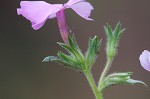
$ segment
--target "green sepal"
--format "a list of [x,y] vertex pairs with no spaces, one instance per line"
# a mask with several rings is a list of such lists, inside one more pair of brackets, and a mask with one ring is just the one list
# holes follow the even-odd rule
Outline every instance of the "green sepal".
[[121,25],[120,21],[119,21],[116,26],[113,32],[114,36],[114,37],[118,38],[118,35],[121,29]]
[[143,82],[139,80],[135,80],[130,78],[130,77],[132,74],[132,72],[126,72],[124,73],[115,73],[111,74],[106,77],[105,78],[101,86],[101,90],[100,88],[101,91],[104,90],[104,89],[114,85],[125,84],[133,85],[136,84],[142,84],[146,86],[147,85]]
[[112,28],[108,23],[105,27],[104,25],[104,29],[107,36],[107,45],[106,49],[107,57],[109,58],[114,57],[117,53],[117,52],[119,45],[119,41],[121,36],[125,30],[126,29],[121,29],[121,24],[122,23],[118,22],[114,30]]
[[97,36],[96,35],[93,39],[89,38],[88,49],[85,55],[85,59],[87,67],[88,68],[89,68],[95,63],[97,56],[97,55],[99,52],[100,47],[101,43],[101,40],[99,41]]
[[107,38],[108,40],[113,37],[112,31],[113,33],[113,31],[110,25],[107,23],[107,26],[104,26],[105,34],[106,32]]

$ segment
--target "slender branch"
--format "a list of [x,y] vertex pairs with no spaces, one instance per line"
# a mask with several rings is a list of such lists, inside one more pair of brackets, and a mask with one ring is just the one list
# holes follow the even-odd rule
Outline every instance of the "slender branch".
[[106,65],[100,77],[98,85],[98,89],[100,92],[103,84],[103,81],[109,70],[112,64],[113,60],[113,58],[108,58],[107,61]]

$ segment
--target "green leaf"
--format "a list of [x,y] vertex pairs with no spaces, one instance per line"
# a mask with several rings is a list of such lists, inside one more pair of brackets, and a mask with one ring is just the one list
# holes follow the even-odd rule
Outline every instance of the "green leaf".
[[73,55],[76,56],[76,55],[73,50],[69,45],[63,43],[57,42],[58,44],[66,50],[67,50],[68,53]]
[[97,56],[98,52],[99,54],[99,49],[101,44],[101,40],[99,41],[97,36],[96,35],[93,39],[89,38],[88,50],[87,51],[85,57],[86,55],[86,63],[89,69],[92,65],[94,64],[92,63],[95,63]]
[[138,84],[142,84],[146,86],[147,86],[143,81],[131,79],[129,79],[125,82],[128,84],[133,84],[131,85]]
[[42,62],[48,62],[58,60],[58,57],[53,56],[49,56],[45,58],[44,58]]
[[107,76],[106,79],[112,78],[115,77],[121,77],[119,78],[131,76],[133,73],[134,72],[124,72],[122,73],[114,73]]
[[118,38],[119,40],[122,35],[122,33],[127,29],[124,28],[121,30],[120,31],[118,34],[117,38]]
[[113,32],[115,38],[117,38],[118,34],[119,33],[121,28],[121,24],[120,21],[119,21],[116,26]]
[[68,38],[69,44],[67,45],[68,44],[58,42],[58,44],[66,50],[69,54],[70,55],[68,55],[64,53],[59,51],[57,55],[58,57],[59,58],[52,56],[47,57],[42,61],[44,62],[48,62],[50,61],[59,63],[67,67],[74,69],[80,70],[80,71],[84,70],[85,67],[84,56],[81,55],[83,55],[80,50],[76,42],[75,37],[73,34],[72,39],[69,35]]
[[78,47],[75,41],[74,42],[70,36],[68,36],[68,39],[70,46],[73,50],[77,50],[78,48]]
[[76,41],[75,36],[76,35],[72,34],[72,41],[74,45],[75,47],[76,45],[76,49],[80,49]]
[[60,59],[72,65],[73,66],[80,68],[84,69],[83,68],[83,65],[75,58],[71,56],[65,54],[61,52],[58,52],[57,56],[58,54],[59,58],[62,58]]
[[78,63],[74,64],[76,63],[68,62],[66,61],[58,58],[58,57],[53,56],[49,56],[45,58],[44,59],[42,62],[51,62],[49,61],[54,62],[59,63],[59,64],[64,66],[65,67],[70,68],[74,70],[82,71],[82,68],[78,66]]
[[66,62],[62,60],[57,57],[53,56],[49,56],[45,58],[44,59],[42,62],[56,62],[64,66],[71,65]]
[[79,47],[76,41],[75,36],[76,35],[72,34],[72,41],[74,44],[75,47],[76,45],[76,49],[78,53],[79,53],[81,58],[82,58],[83,60],[84,56]]
[[69,63],[73,63],[76,62],[75,58],[65,54],[64,53],[59,51],[57,55],[60,56],[58,57],[65,61]]
[[126,84],[131,85],[138,84],[142,84],[146,86],[147,85],[143,82],[138,80],[131,79],[130,77],[132,74],[132,72],[127,72],[123,73],[115,73],[111,74],[106,77],[105,78],[101,86],[101,90],[100,88],[101,91],[104,90],[104,89],[114,85]]
[[73,35],[72,39],[69,35],[68,38],[68,40],[70,45],[70,49],[71,47],[73,51],[77,57],[76,57],[78,61],[82,64],[84,64],[84,57],[76,42],[74,35]]
[[125,29],[121,29],[121,24],[122,23],[118,22],[114,30],[112,30],[111,26],[107,24],[108,25],[104,26],[104,29],[107,36],[107,44],[106,51],[107,57],[108,59],[114,57],[117,53],[118,48],[119,44],[119,42],[120,38],[123,33]]
[[96,35],[93,39],[89,39],[89,45],[86,55],[84,56],[79,47],[77,44],[76,40],[74,35],[72,35],[72,39],[69,35],[68,38],[69,44],[62,43],[58,42],[59,45],[66,50],[69,54],[65,54],[65,53],[59,51],[57,55],[59,57],[50,56],[46,57],[43,61],[43,62],[47,62],[51,61],[52,62],[56,62],[70,68],[82,71],[83,72],[90,68],[95,61],[97,57],[98,52],[99,54],[100,43],[101,45],[101,40],[99,41],[97,36]]
[[107,26],[104,26],[104,29],[106,34],[108,38],[108,39],[112,38],[113,34],[112,36],[112,30],[111,26],[107,24]]

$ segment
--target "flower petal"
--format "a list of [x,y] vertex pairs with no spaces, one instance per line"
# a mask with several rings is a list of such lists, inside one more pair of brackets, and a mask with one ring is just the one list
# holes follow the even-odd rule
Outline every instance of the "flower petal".
[[58,10],[61,10],[63,5],[64,4],[50,4],[56,7],[54,10],[53,8],[54,14],[49,15],[49,19],[52,19],[56,17],[56,12],[58,12]]
[[140,56],[139,59],[142,66],[145,70],[150,71],[150,52],[146,50],[144,50]]
[[20,4],[21,8],[19,8],[18,7],[17,12],[19,16],[20,14],[26,18],[27,19],[31,21],[33,29],[37,30],[38,29],[42,27],[47,19],[48,19],[50,15],[54,14],[62,8],[60,8],[50,4],[43,1],[21,1]]
[[92,10],[94,9],[92,5],[88,2],[87,2],[84,0],[69,0],[65,5],[64,3],[64,8],[72,8],[78,15],[87,20],[94,20],[88,17],[90,16]]
[[89,3],[87,2],[80,2],[78,3],[77,3],[71,6],[71,7],[78,15],[87,20],[94,20],[88,17],[90,16],[92,10],[94,10],[93,6]]
[[70,6],[79,2],[86,1],[84,0],[70,0],[65,4],[69,6]]

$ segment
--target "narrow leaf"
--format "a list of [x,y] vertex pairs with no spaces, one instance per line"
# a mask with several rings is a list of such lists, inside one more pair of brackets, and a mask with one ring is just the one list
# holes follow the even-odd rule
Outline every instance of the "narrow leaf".
[[69,54],[73,54],[75,57],[76,55],[73,50],[74,49],[70,48],[71,47],[64,43],[57,42],[58,44],[66,50],[67,50]]
[[127,29],[123,28],[118,34],[117,38],[120,39],[120,38],[125,30]]
[[77,70],[82,71],[82,68],[77,66],[78,65],[75,65],[66,61],[65,61],[53,56],[49,56],[45,58],[42,62],[51,62],[49,61],[59,63],[61,65],[65,67],[70,68],[74,70]]
[[142,84],[146,86],[147,86],[143,81],[131,79],[129,79],[125,82],[128,84],[133,84],[131,85],[138,84]]
[[108,39],[111,39],[113,37],[112,30],[111,26],[107,24],[107,26],[104,26],[104,29]]
[[123,73],[116,73],[108,75],[104,80],[101,86],[101,90],[100,88],[101,91],[104,89],[114,85],[127,84],[131,85],[138,84],[142,84],[146,86],[147,85],[143,82],[138,80],[131,79],[130,77],[132,74],[132,72],[127,72]]
[[69,56],[61,52],[57,52],[59,53],[57,55],[64,61],[71,64],[73,66],[75,66],[79,68],[83,68],[81,63],[77,61],[74,57]]
[[115,38],[117,38],[118,34],[119,33],[121,28],[121,24],[120,21],[119,21],[116,26],[113,32]]
[[69,62],[76,62],[75,58],[65,54],[62,52],[58,52],[58,54],[57,54],[61,59],[66,61]]
[[75,47],[76,45],[77,52],[81,55],[82,59],[84,57],[83,54],[80,49],[76,41],[75,35],[73,33],[72,38],[72,40],[74,44]]
[[109,75],[104,79],[108,79],[114,77],[125,77],[130,76],[134,73],[132,72],[125,72],[121,73],[114,73]]
[[99,54],[99,49],[101,44],[101,40],[99,41],[97,36],[96,35],[93,39],[89,38],[88,51],[87,49],[86,56],[86,63],[88,66],[89,67],[93,65],[93,62],[94,64],[97,57],[98,52]]
[[69,36],[68,35],[68,39],[70,46],[74,52],[77,57],[77,60],[81,62],[82,63],[84,63],[84,57],[76,43],[75,38],[74,36],[73,39]]
[[59,59],[57,58],[59,57],[51,56],[47,56],[49,57],[44,58],[42,62],[49,62],[55,60]]

